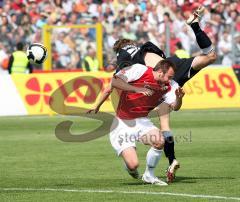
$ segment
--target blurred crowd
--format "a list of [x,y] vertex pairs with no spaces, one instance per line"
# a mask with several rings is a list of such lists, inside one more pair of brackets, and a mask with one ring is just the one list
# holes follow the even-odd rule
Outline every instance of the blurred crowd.
[[[112,50],[113,45],[116,40],[120,38],[127,38],[138,41],[141,44],[149,40],[164,50],[168,49],[165,42],[169,41],[169,54],[174,55],[178,49],[183,49],[187,56],[194,56],[200,54],[200,50],[196,43],[193,33],[190,27],[186,25],[185,21],[189,14],[200,5],[204,5],[206,9],[203,17],[201,21],[201,26],[211,39],[217,50],[219,57],[216,63],[226,65],[233,65],[233,63],[240,63],[240,0],[234,0],[147,0],[103,0],[101,1],[93,0],[0,0],[0,12],[1,16],[0,21],[0,65],[11,52],[18,42],[29,44],[33,42],[42,42],[42,28],[45,24],[56,25],[95,24],[99,22],[103,24],[103,40],[104,66],[110,62],[115,55]],[[62,27],[61,29],[52,29],[52,36],[51,40],[53,53],[53,69],[62,68],[83,68],[88,71],[97,70],[99,65],[96,59],[96,30],[85,28],[72,28]],[[96,66],[92,69],[88,58],[92,58],[92,63]]]

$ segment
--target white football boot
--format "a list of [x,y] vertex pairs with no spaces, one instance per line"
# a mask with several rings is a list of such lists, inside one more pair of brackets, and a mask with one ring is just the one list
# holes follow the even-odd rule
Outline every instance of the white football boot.
[[165,182],[154,176],[149,176],[145,174],[143,174],[142,178],[143,182],[150,184],[152,184],[160,186],[166,186],[169,185]]
[[193,12],[186,21],[187,24],[190,25],[195,22],[199,22],[204,12],[205,8],[203,6],[199,6],[198,9]]
[[172,183],[174,180],[176,171],[180,168],[180,164],[179,163],[175,158],[172,163],[168,168],[166,171],[167,181],[168,183]]

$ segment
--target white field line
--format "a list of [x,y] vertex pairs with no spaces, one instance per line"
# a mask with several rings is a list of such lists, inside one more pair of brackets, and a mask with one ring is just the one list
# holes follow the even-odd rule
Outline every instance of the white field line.
[[240,201],[240,197],[230,197],[226,196],[206,195],[199,195],[183,193],[179,193],[163,192],[157,192],[137,191],[131,191],[111,190],[101,190],[81,189],[64,189],[44,188],[0,188],[0,192],[2,192],[6,191],[6,192],[10,191],[27,192],[39,192],[37,191],[44,192],[67,192],[86,193],[107,193],[126,194],[133,194],[152,195],[161,195],[176,196],[194,198],[203,198],[212,199],[229,200],[233,200]]

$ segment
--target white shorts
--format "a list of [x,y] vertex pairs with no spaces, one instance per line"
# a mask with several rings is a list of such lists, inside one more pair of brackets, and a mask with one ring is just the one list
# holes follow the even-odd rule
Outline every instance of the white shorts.
[[139,141],[139,138],[147,133],[151,130],[156,129],[158,129],[150,120],[149,118],[145,117],[129,120],[124,120],[117,117],[114,117],[112,125],[110,129],[110,141],[112,146],[115,150],[118,156],[120,155],[122,151],[130,147],[136,147],[136,141]]

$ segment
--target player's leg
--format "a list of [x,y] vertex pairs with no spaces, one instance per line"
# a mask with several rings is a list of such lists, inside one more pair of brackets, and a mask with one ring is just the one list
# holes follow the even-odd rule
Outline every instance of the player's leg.
[[159,179],[155,176],[154,171],[159,162],[161,158],[164,145],[164,139],[162,134],[160,130],[156,128],[149,131],[143,135],[141,136],[140,141],[146,145],[151,145],[151,147],[147,153],[146,160],[146,169],[143,175],[142,179],[144,182],[158,185],[162,186],[166,186],[167,184]]
[[111,144],[115,151],[116,151],[117,155],[122,157],[124,161],[124,165],[128,173],[134,178],[139,178],[138,170],[137,170],[139,163],[138,164],[138,159],[136,151],[136,145],[135,143],[136,139],[134,134],[137,132],[134,127],[135,124],[130,121],[125,121],[118,118],[114,118],[110,131],[110,140]]
[[159,107],[158,109],[158,113],[160,121],[160,127],[164,137],[165,141],[164,148],[164,152],[169,161],[169,165],[171,165],[174,159],[176,159],[174,149],[174,140],[173,135],[170,128],[170,111],[169,107],[166,103],[162,103]]
[[212,43],[210,39],[207,35],[200,27],[199,23],[200,19],[203,14],[204,10],[204,7],[200,7],[188,18],[187,22],[191,27],[196,37],[196,40],[198,44],[202,51],[203,55],[199,56],[198,56],[193,60],[192,67],[195,70],[199,70],[215,62],[216,58],[217,58],[216,53],[213,46],[212,47]]
[[170,57],[169,60],[175,63],[175,64],[178,68],[175,75],[174,80],[181,86],[182,86],[202,69],[215,62],[217,56],[211,41],[205,32],[200,28],[199,23],[199,18],[194,18],[194,20],[189,23],[192,28],[194,33],[196,37],[196,40],[198,44],[201,49],[203,54],[195,57],[189,58],[185,58],[181,59],[176,56]]
[[195,57],[181,59],[176,56],[171,57],[168,59],[172,60],[178,68],[178,69],[175,75],[174,80],[181,86],[182,86],[195,75],[202,69],[215,62],[216,58],[217,58],[216,53],[211,41],[205,32],[200,28],[199,23],[200,18],[198,17],[202,15],[203,9],[201,8],[194,12],[192,16],[191,15],[187,21],[187,22],[191,27],[196,37],[196,40],[198,44],[201,49],[203,54]]
[[169,166],[166,172],[167,180],[169,183],[173,182],[174,178],[175,178],[175,174],[177,170],[180,166],[179,162],[176,160],[175,153],[174,144],[175,146],[174,139],[174,138],[170,128],[170,110],[169,106],[165,103],[163,103],[159,106],[158,111],[158,113],[160,121],[160,127],[164,137],[165,141],[164,148],[164,152],[169,161]]
[[125,149],[121,152],[120,156],[121,155],[124,161],[125,165],[125,167],[127,171],[133,178],[138,179],[140,175],[139,174],[138,170],[137,169],[139,165],[138,156],[137,158],[136,148],[134,147],[130,147]]

